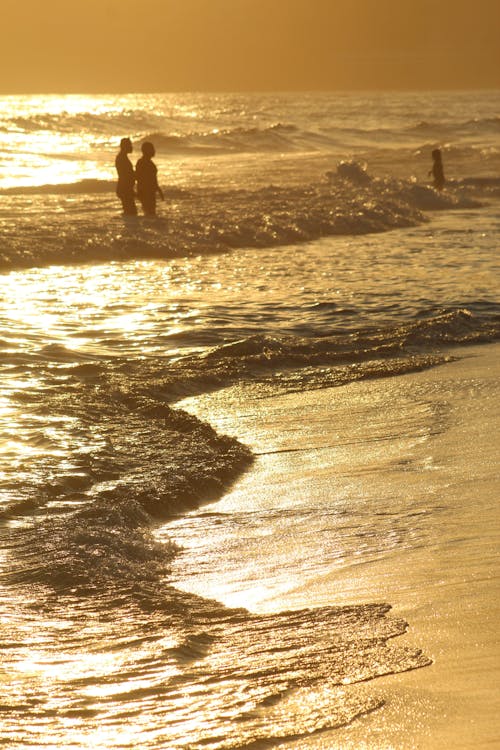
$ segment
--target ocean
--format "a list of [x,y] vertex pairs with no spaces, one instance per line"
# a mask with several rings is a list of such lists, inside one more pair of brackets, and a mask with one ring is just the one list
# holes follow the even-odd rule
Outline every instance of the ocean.
[[[428,738],[395,740],[379,716],[411,714],[414,725],[432,724],[442,707],[428,698],[416,708],[398,677],[431,682],[440,665],[431,630],[417,628],[417,621],[437,620],[445,598],[432,597],[452,568],[462,584],[488,579],[495,549],[493,492],[477,488],[494,474],[493,437],[482,432],[498,402],[498,382],[481,362],[499,340],[500,100],[498,91],[426,93],[178,94],[87,96],[13,96],[0,98],[0,567],[2,574],[0,745],[6,747],[184,750],[278,747],[439,747]],[[153,141],[164,199],[156,217],[123,217],[115,189],[114,159],[123,136],[132,138],[136,163],[143,140]],[[432,149],[441,148],[447,182],[443,191],[434,190],[429,174]],[[470,587],[455,582],[445,605],[457,612]],[[486,746],[464,735],[461,747]],[[489,545],[478,563],[478,538]]]

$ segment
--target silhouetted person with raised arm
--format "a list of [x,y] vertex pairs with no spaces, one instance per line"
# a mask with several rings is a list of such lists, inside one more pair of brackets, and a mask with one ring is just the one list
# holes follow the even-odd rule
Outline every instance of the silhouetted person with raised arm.
[[115,160],[115,164],[118,175],[118,180],[116,192],[122,203],[124,215],[137,215],[134,192],[134,186],[136,179],[134,169],[132,164],[127,155],[133,152],[133,147],[130,138],[122,138],[120,144],[120,151]]
[[158,184],[157,175],[157,168],[152,159],[155,154],[155,148],[151,142],[144,142],[141,147],[143,156],[138,161],[136,166],[137,191],[145,216],[156,216],[156,195],[158,194],[163,201],[165,199],[162,191]]
[[445,182],[444,172],[443,167],[441,149],[434,149],[432,152],[433,165],[431,171],[430,169],[429,175],[432,174],[434,187],[438,190],[442,190],[444,186]]

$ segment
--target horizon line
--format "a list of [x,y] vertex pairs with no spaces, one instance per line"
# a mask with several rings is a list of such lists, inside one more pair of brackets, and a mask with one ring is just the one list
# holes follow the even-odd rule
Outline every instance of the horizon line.
[[48,90],[0,91],[0,97],[17,96],[98,96],[121,95],[183,95],[187,94],[206,95],[267,95],[298,94],[349,94],[394,93],[430,93],[489,92],[495,92],[500,91],[500,84],[496,86],[442,87],[414,87],[410,88],[396,87],[374,87],[368,88],[360,87],[346,88],[342,87],[334,88],[275,89],[215,89],[205,90],[201,89],[143,90],[130,90],[119,88],[115,90],[108,89],[98,90],[85,89],[77,90]]

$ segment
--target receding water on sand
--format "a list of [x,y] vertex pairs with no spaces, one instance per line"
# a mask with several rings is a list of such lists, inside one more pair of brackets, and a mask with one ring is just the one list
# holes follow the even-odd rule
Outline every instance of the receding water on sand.
[[204,592],[225,602],[265,613],[295,607],[387,601],[412,624],[408,640],[423,647],[435,663],[422,673],[394,677],[367,689],[386,702],[381,711],[341,732],[285,745],[296,748],[403,748],[486,747],[500,736],[495,710],[499,657],[496,634],[499,612],[496,570],[500,531],[496,505],[497,483],[498,377],[500,347],[469,350],[464,359],[437,369],[386,381],[356,383],[336,389],[261,399],[238,389],[186,401],[181,405],[249,444],[258,455],[255,466],[220,502],[168,525],[168,534],[185,548],[173,566],[175,584],[191,592]]

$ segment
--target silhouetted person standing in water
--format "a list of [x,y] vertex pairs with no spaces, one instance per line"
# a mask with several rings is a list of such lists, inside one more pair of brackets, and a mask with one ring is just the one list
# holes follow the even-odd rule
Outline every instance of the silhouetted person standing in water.
[[434,149],[432,152],[433,165],[431,171],[428,173],[433,175],[434,187],[438,190],[442,190],[444,186],[445,182],[442,160],[441,149]]
[[163,201],[165,199],[162,191],[158,184],[157,175],[157,168],[152,159],[155,154],[155,150],[153,144],[149,142],[144,142],[141,147],[143,156],[138,161],[136,165],[136,175],[138,192],[138,196],[141,202],[145,216],[156,216],[156,195],[158,194]]
[[137,211],[134,194],[134,186],[136,178],[133,166],[127,155],[133,152],[133,147],[130,138],[122,138],[120,144],[120,151],[116,158],[115,164],[118,175],[118,181],[116,193],[121,200],[123,207],[124,215],[137,215]]

